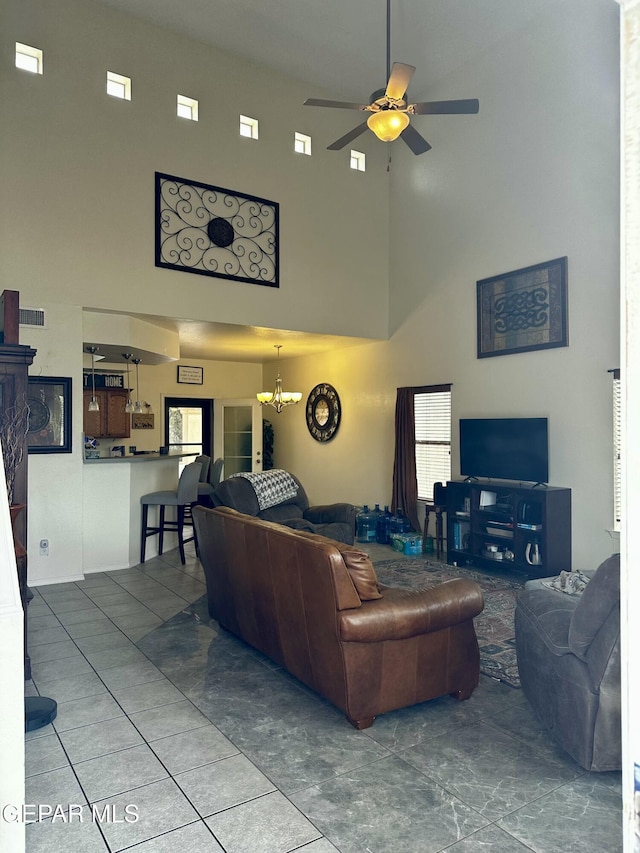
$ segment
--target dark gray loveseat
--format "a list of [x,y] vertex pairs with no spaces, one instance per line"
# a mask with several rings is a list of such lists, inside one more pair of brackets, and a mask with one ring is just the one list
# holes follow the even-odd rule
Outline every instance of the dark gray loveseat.
[[538,717],[561,747],[585,769],[597,771],[618,770],[621,766],[620,608],[620,557],[616,553],[601,564],[581,595],[575,596],[546,588],[538,580],[519,593],[515,615],[516,650],[522,688]]
[[347,503],[311,506],[303,486],[292,473],[291,476],[299,488],[295,497],[261,510],[255,491],[249,480],[242,476],[231,477],[220,482],[213,492],[212,499],[214,507],[225,506],[247,515],[282,524],[294,529],[315,533],[345,544],[353,544],[355,536],[355,525],[356,507]]

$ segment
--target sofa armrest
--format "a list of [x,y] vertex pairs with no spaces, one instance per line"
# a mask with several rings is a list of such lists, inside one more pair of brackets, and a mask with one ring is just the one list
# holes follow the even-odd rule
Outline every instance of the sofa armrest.
[[363,602],[361,608],[341,611],[338,615],[340,639],[345,642],[375,642],[404,639],[422,634],[431,633],[470,620],[483,610],[484,602],[482,591],[479,585],[470,580],[455,579],[431,588],[419,590],[411,590],[381,586],[382,598]]
[[356,507],[347,503],[336,503],[328,505],[319,505],[311,507],[304,511],[303,515],[305,519],[315,524],[328,524],[337,522],[350,523],[355,525]]

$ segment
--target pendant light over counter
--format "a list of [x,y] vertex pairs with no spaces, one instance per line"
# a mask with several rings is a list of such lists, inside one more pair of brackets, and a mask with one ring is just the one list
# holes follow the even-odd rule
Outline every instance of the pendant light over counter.
[[95,391],[95,355],[98,351],[98,347],[94,346],[87,346],[86,351],[91,354],[92,360],[91,370],[92,380],[92,395],[87,409],[92,412],[99,412],[99,405]]
[[125,359],[127,371],[127,400],[125,406],[125,413],[132,413],[134,410],[134,405],[131,398],[130,388],[130,384],[129,363],[132,357],[132,352],[127,352],[122,354],[122,357]]

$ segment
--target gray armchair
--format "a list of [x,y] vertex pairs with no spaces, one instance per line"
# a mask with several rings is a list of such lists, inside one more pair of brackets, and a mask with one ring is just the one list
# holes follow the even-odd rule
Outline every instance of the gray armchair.
[[529,584],[519,593],[515,613],[515,634],[517,658],[523,692],[540,720],[562,748],[587,770],[600,771],[621,769],[620,611],[620,557],[616,553],[601,564],[581,595],[575,596],[544,587],[539,581]]
[[355,525],[356,507],[347,503],[337,503],[326,505],[310,506],[306,493],[301,483],[295,476],[291,475],[298,487],[296,496],[274,506],[260,510],[256,493],[249,480],[244,477],[231,477],[220,482],[213,491],[212,497],[213,505],[230,507],[242,513],[288,526],[294,529],[316,533],[346,544],[353,544],[355,535]]

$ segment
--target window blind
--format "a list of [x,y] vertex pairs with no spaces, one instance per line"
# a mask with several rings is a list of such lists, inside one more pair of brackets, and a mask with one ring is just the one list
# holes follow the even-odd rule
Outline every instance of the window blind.
[[450,386],[434,386],[418,389],[414,396],[415,442],[415,453],[419,500],[433,501],[433,487],[436,482],[445,482],[451,478],[451,393]]

